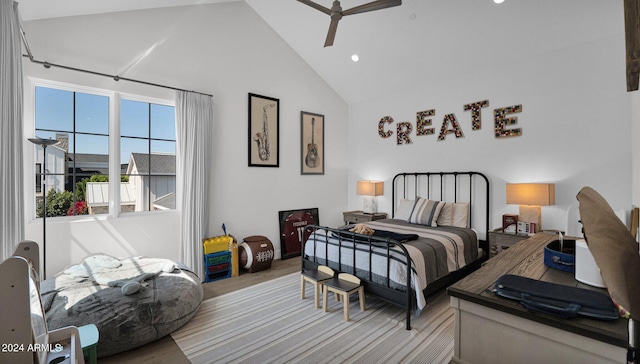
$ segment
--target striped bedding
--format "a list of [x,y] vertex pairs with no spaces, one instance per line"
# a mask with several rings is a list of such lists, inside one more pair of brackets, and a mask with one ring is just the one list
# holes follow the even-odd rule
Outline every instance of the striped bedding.
[[[412,260],[412,287],[416,293],[416,305],[419,311],[425,306],[426,302],[423,292],[427,285],[448,274],[465,266],[478,258],[478,240],[474,231],[470,229],[446,226],[434,227],[408,223],[404,220],[392,219],[385,219],[364,223],[375,230],[391,231],[402,234],[417,234],[420,238],[403,243]],[[309,238],[304,248],[304,254],[311,259],[344,272],[352,272],[353,258],[353,243],[334,233],[323,230],[316,230]],[[369,272],[372,272],[371,280],[376,283],[386,285],[387,265],[387,253],[386,248],[376,248],[372,257],[371,270],[369,266],[369,246],[365,244],[357,244],[355,257],[356,275],[362,279],[369,280]],[[389,272],[390,286],[395,289],[403,290],[406,285],[406,260],[399,248],[390,252],[391,260]],[[327,264],[325,242],[329,244]],[[338,257],[338,243],[342,248],[340,257]]]

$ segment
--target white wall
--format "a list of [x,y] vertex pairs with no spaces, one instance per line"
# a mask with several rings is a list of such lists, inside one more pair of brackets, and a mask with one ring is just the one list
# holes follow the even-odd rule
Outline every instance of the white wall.
[[[632,202],[635,207],[640,207],[640,143],[632,143],[632,165],[631,169],[633,174],[632,179]],[[640,140],[640,91],[634,91],[630,93],[631,98],[632,122],[632,130],[631,134],[632,140]]]
[[[358,103],[350,107],[349,180],[349,208],[361,207],[361,199],[355,195],[356,179],[379,179],[385,181],[385,194],[380,200],[381,210],[391,212],[391,179],[395,173],[406,171],[474,170],[487,174],[492,184],[492,227],[500,227],[502,213],[518,213],[518,206],[505,204],[505,184],[523,182],[553,182],[556,187],[556,205],[542,208],[542,227],[548,229],[564,229],[565,210],[571,205],[577,205],[576,195],[582,186],[591,186],[601,193],[615,209],[631,209],[631,123],[630,94],[626,93],[624,65],[625,57],[624,34],[615,36],[504,65],[483,69],[448,80]],[[438,134],[445,114],[454,113],[464,133],[464,138],[457,139],[450,133],[444,141],[437,141],[437,135],[415,137],[416,111],[436,109],[433,124]],[[516,127],[522,128],[523,136],[495,139],[493,129],[493,109],[522,104],[522,113],[510,115],[518,118]],[[470,112],[462,110],[464,104],[489,99],[489,107],[482,110],[482,130],[472,131]],[[396,145],[395,124],[406,120],[413,124],[412,145]],[[385,139],[378,136],[378,121],[388,114],[397,122],[389,128],[395,132],[391,138]],[[508,47],[500,51],[508,52]]]
[[[552,182],[556,184],[556,206],[543,207],[543,228],[563,229],[565,209],[576,204],[575,194],[586,184],[599,190],[615,209],[630,209],[632,201],[639,205],[638,191],[637,146],[631,147],[632,135],[638,135],[638,93],[626,93],[624,65],[624,34],[618,35],[512,63],[462,74],[458,77],[348,105],[293,52],[245,2],[216,4],[25,22],[26,36],[37,59],[214,94],[215,105],[214,154],[211,161],[212,187],[210,235],[222,234],[221,223],[226,223],[229,232],[240,238],[255,234],[266,235],[278,247],[277,211],[318,206],[322,225],[339,226],[342,211],[362,208],[361,197],[354,194],[357,179],[384,179],[386,194],[379,198],[380,210],[390,212],[390,181],[395,173],[405,171],[471,170],[487,173],[492,183],[492,226],[499,226],[502,213],[517,213],[518,207],[504,204],[505,182]],[[114,218],[48,218],[48,273],[53,273],[91,253],[101,251],[115,255],[151,255],[178,259],[178,212],[163,212]],[[280,168],[247,168],[247,95],[251,92],[281,99]],[[415,122],[415,112],[435,108],[434,127],[439,130],[444,114],[455,113],[466,137],[457,139],[451,135],[439,143],[434,136],[412,137],[412,145],[396,145],[395,138],[381,139],[377,132],[379,118],[390,114],[397,121]],[[300,143],[299,114],[301,110],[325,114],[326,162],[324,176],[300,176]],[[173,91],[52,68],[48,70],[25,61],[25,75],[167,99],[173,98]],[[523,136],[500,139],[493,137],[493,109],[522,103],[524,112],[516,114]],[[469,112],[463,111],[463,104],[488,99],[490,106],[482,111],[482,130],[471,131]],[[27,238],[41,241],[41,223],[28,216]],[[26,156],[33,155],[32,148],[25,145]],[[27,129],[24,134],[31,137],[33,129]]]
[[[265,235],[273,242],[279,258],[278,210],[319,207],[321,224],[336,225],[341,222],[347,199],[347,138],[348,108],[345,102],[244,2],[228,3],[32,21],[24,24],[30,47],[36,59],[212,94],[215,102],[214,151],[211,160],[212,186],[210,236],[222,234],[221,224],[226,223],[228,232],[241,239],[250,235]],[[149,255],[178,259],[178,234],[179,214],[175,212],[158,212],[115,218],[47,218],[47,270],[50,275],[94,252],[102,252],[118,256]],[[280,99],[280,168],[247,167],[247,141],[248,96],[250,92]],[[64,70],[33,65],[24,60],[26,76],[66,82],[172,100],[173,91]],[[325,175],[300,175],[300,114],[302,110],[325,115]],[[41,240],[42,224],[28,215],[26,233],[28,239]],[[33,129],[26,128],[25,135],[33,135]],[[26,156],[34,153],[25,146]],[[29,183],[27,191],[34,190]]]

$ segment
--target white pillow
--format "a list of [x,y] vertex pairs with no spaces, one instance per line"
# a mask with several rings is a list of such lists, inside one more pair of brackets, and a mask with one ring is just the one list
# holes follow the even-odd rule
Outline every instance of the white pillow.
[[414,200],[402,199],[398,202],[398,205],[394,215],[395,220],[396,219],[401,219],[407,221],[410,219],[411,213],[413,209],[415,202]]
[[439,216],[437,220],[437,225],[440,226],[450,226],[452,225],[453,217],[453,213],[454,203],[450,202],[446,202],[441,211]]
[[469,228],[468,223],[469,203],[454,203],[452,221],[451,225],[458,227]]
[[446,202],[430,200],[420,197],[418,197],[413,208],[411,215],[408,222],[411,223],[420,224],[432,227],[437,227],[437,220],[440,213],[442,209]]
[[437,220],[437,226],[452,226],[459,227],[468,228],[468,219],[469,203],[460,203],[446,202],[440,213],[440,215]]

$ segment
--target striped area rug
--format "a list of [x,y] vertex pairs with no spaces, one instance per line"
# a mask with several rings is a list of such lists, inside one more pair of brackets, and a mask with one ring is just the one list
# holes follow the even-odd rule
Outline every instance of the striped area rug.
[[300,273],[295,273],[204,301],[196,315],[184,326],[170,335],[192,363],[448,363],[453,355],[454,329],[453,312],[449,305],[449,299],[444,291],[428,299],[428,305],[418,319],[412,319],[412,331],[405,330],[404,313],[401,309],[370,296],[366,297],[366,310],[361,313],[356,294],[352,296],[349,322],[343,322],[342,302],[336,302],[334,296],[330,295],[327,314],[313,306],[313,287],[307,283],[306,299],[300,300]]

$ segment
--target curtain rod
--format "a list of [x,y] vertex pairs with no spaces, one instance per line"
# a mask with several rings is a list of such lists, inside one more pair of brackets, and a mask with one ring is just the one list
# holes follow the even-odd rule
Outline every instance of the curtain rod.
[[158,87],[170,89],[180,91],[191,92],[211,97],[213,97],[212,95],[196,91],[192,91],[174,87],[170,86],[153,83],[129,78],[123,77],[116,75],[111,75],[103,73],[79,68],[61,65],[44,61],[36,60],[33,56],[29,47],[24,30],[20,27],[21,34],[24,45],[26,50],[28,54],[22,56],[28,58],[33,63],[40,64],[47,68],[55,67],[69,70],[91,74],[106,77],[112,78],[114,81],[118,81],[122,80],[137,83]]

